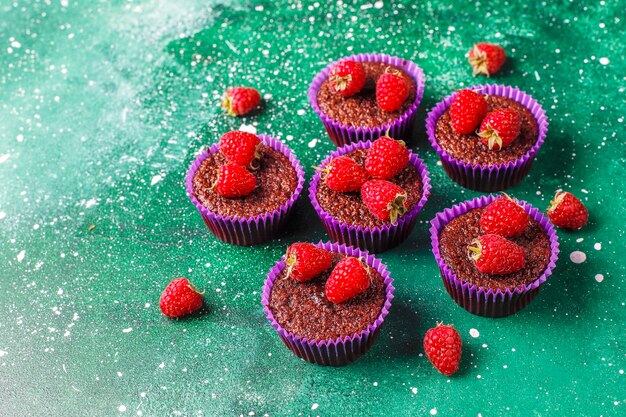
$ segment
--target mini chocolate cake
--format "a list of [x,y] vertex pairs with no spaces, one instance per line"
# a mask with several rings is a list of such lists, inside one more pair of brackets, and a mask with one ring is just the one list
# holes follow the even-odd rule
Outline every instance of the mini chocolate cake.
[[521,118],[521,128],[519,136],[509,145],[500,150],[491,150],[481,142],[479,137],[474,133],[467,135],[455,133],[451,125],[449,107],[436,122],[435,137],[438,143],[450,156],[473,165],[496,165],[516,160],[521,157],[533,147],[538,139],[538,128],[537,121],[529,110],[521,104],[507,97],[488,95],[486,99],[489,107],[489,112],[500,109],[513,108]]
[[288,158],[279,151],[269,146],[262,144],[260,148],[262,155],[259,168],[251,173],[257,178],[257,186],[251,194],[240,198],[226,198],[219,195],[211,189],[217,180],[218,168],[227,162],[225,158],[219,151],[209,156],[199,167],[193,180],[193,192],[202,205],[211,211],[222,216],[239,217],[251,217],[272,212],[278,209],[289,200],[297,187],[297,177],[296,172]]
[[[350,225],[356,225],[369,228],[390,224],[390,221],[382,221],[369,211],[358,192],[344,193],[334,191],[330,189],[322,179],[318,185],[316,197],[321,208],[334,218]],[[419,173],[413,164],[409,163],[398,174],[389,180],[389,181],[402,187],[407,192],[407,213],[418,203],[422,196],[422,183]],[[364,166],[367,151],[363,149],[356,149],[344,155],[356,161],[359,165]]]
[[351,336],[364,330],[377,319],[380,314],[386,298],[383,277],[374,269],[363,263],[370,275],[371,281],[370,287],[364,292],[342,303],[334,304],[325,297],[325,284],[335,266],[345,255],[333,251],[333,258],[332,267],[320,275],[307,282],[302,283],[286,276],[286,268],[277,276],[272,287],[269,308],[278,324],[288,331],[299,337],[316,340],[332,340],[340,337]]
[[[360,92],[350,97],[344,97],[334,91],[327,78],[319,89],[317,97],[319,107],[327,116],[343,125],[369,127],[380,126],[392,122],[397,119],[409,109],[415,100],[416,96],[416,85],[415,80],[399,67],[380,62],[362,62],[366,75],[366,84]],[[388,67],[400,72],[405,79],[409,90],[409,95],[398,111],[387,112],[379,108],[376,101],[375,85],[378,79]]]
[[531,283],[541,276],[548,264],[551,252],[550,247],[550,241],[544,229],[535,220],[530,219],[529,224],[521,235],[507,238],[522,247],[525,251],[526,263],[522,269],[514,273],[503,275],[494,275],[479,272],[468,257],[467,247],[473,239],[483,235],[479,222],[481,214],[485,208],[481,207],[469,211],[451,220],[439,234],[439,248],[442,259],[454,274],[461,280],[477,286],[490,289],[511,290],[522,285]]

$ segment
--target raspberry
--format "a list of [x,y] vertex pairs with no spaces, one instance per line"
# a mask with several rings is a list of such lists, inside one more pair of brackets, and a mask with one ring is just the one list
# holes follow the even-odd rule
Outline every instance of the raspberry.
[[377,179],[390,179],[401,171],[409,163],[409,152],[403,141],[398,141],[386,136],[383,136],[374,141],[368,150],[365,162],[365,168],[371,177]]

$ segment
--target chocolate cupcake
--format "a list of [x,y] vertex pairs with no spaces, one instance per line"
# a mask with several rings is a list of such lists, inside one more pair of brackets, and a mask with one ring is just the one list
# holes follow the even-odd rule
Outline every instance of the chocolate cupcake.
[[[322,121],[330,138],[337,147],[359,141],[373,140],[385,134],[397,138],[407,138],[411,130],[416,111],[422,99],[425,79],[422,69],[412,62],[403,59],[382,54],[360,54],[344,58],[331,64],[316,75],[310,86],[308,95],[311,105]],[[375,87],[377,79],[389,68],[401,74],[405,79],[409,89],[409,93],[403,104],[396,111],[388,112],[384,111],[377,106]],[[344,97],[331,90],[329,83],[329,75],[333,67],[339,62],[345,60],[350,60],[362,63],[366,74],[366,83],[360,92],[350,97]]]
[[[267,318],[287,347],[297,356],[307,361],[321,365],[339,366],[349,364],[367,352],[377,338],[380,326],[389,312],[394,290],[389,272],[381,261],[368,253],[355,248],[330,242],[325,243],[319,242],[316,246],[332,253],[332,267],[318,276],[306,282],[299,282],[287,276],[288,271],[284,256],[268,273],[262,291],[262,305]],[[358,258],[367,271],[371,281],[368,289],[348,300],[340,303],[333,303],[327,299],[324,288],[333,268],[346,256]]]
[[468,256],[468,247],[474,239],[484,234],[479,223],[482,212],[497,197],[490,195],[467,201],[438,213],[431,222],[431,235],[432,249],[440,269],[443,282],[448,293],[460,306],[473,314],[490,317],[503,317],[514,313],[528,305],[537,294],[540,288],[554,269],[559,253],[557,236],[553,226],[542,213],[524,202],[519,203],[530,218],[528,224],[522,233],[508,239],[524,250],[526,262],[518,271],[502,275],[497,275],[480,272],[474,265]]
[[520,134],[510,145],[498,150],[491,150],[480,142],[477,134],[460,134],[454,131],[450,122],[450,106],[456,94],[452,94],[436,105],[428,115],[426,122],[427,134],[432,145],[439,155],[444,169],[450,178],[465,188],[486,192],[503,190],[515,186],[526,176],[539,149],[544,142],[548,126],[547,118],[541,106],[530,96],[516,88],[500,85],[483,85],[471,87],[472,90],[485,95],[490,111],[505,109],[513,109],[517,114],[521,122]]
[[227,198],[216,193],[213,187],[217,180],[218,168],[227,162],[217,143],[201,153],[190,166],[185,181],[188,196],[199,211],[205,223],[216,237],[225,242],[245,246],[255,245],[272,239],[283,227],[304,185],[304,172],[301,165],[289,148],[278,140],[267,135],[259,135],[260,142],[258,168],[252,172],[256,179],[256,186],[250,194],[237,198]]
[[310,200],[332,241],[358,247],[367,250],[372,253],[378,253],[396,246],[405,240],[411,232],[415,224],[418,214],[428,199],[431,187],[429,174],[425,164],[417,155],[409,151],[409,163],[389,181],[403,188],[406,192],[406,213],[397,218],[395,223],[389,220],[382,220],[378,218],[370,211],[362,200],[359,193],[341,193],[331,190],[322,179],[322,173],[325,167],[335,158],[346,156],[352,159],[362,166],[372,142],[368,141],[350,144],[338,149],[323,161],[311,181],[309,192]]

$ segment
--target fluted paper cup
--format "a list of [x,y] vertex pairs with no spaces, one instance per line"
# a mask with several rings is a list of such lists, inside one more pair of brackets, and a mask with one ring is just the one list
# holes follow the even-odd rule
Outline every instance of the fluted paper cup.
[[[416,112],[422,99],[425,81],[423,70],[414,63],[404,59],[383,54],[375,54],[371,53],[354,55],[343,58],[330,64],[315,76],[309,88],[308,94],[309,102],[323,123],[332,142],[338,147],[360,141],[374,140],[384,135],[389,131],[388,135],[395,138],[407,138],[411,131]],[[415,100],[408,110],[393,122],[384,124],[379,126],[369,127],[345,125],[329,117],[320,109],[317,98],[318,92],[323,83],[328,77],[335,64],[344,60],[351,60],[359,62],[380,62],[396,66],[404,71],[414,79],[416,88]]]
[[[378,253],[396,246],[405,240],[413,230],[418,214],[425,204],[430,194],[431,187],[429,173],[425,164],[416,154],[410,151],[409,163],[415,167],[421,179],[422,185],[422,195],[419,201],[406,213],[398,218],[396,225],[387,224],[371,228],[347,224],[338,220],[324,210],[320,205],[317,199],[317,188],[321,178],[321,171],[317,170],[311,181],[309,189],[309,197],[312,204],[331,240],[337,242],[361,248],[372,253]],[[333,159],[346,154],[356,149],[369,149],[372,143],[368,141],[349,144],[334,151],[319,165],[321,169]]]
[[380,313],[374,322],[361,332],[334,339],[316,340],[304,338],[287,331],[275,319],[269,307],[273,285],[278,276],[285,267],[285,261],[284,257],[269,271],[262,290],[261,300],[266,317],[286,346],[297,356],[309,362],[320,365],[341,366],[349,364],[359,358],[370,349],[377,337],[381,326],[389,312],[394,291],[393,281],[388,270],[381,260],[357,248],[330,242],[323,243],[319,242],[316,246],[332,251],[359,258],[363,262],[373,268],[382,276],[386,297],[385,301]]
[[526,307],[535,297],[543,284],[552,273],[558,259],[559,247],[557,235],[553,225],[549,221],[539,210],[522,201],[519,202],[532,219],[538,222],[549,238],[551,251],[548,264],[542,274],[531,283],[504,290],[479,287],[471,284],[451,271],[442,258],[439,249],[439,235],[446,224],[456,217],[473,209],[485,206],[491,203],[498,196],[488,195],[461,203],[436,214],[435,218],[431,222],[430,232],[431,236],[432,250],[440,270],[444,285],[448,293],[456,303],[471,313],[482,316],[491,317],[502,317],[510,315]]
[[199,155],[190,166],[185,181],[187,194],[201,215],[206,225],[215,236],[225,242],[237,245],[246,246],[256,245],[273,239],[282,229],[293,208],[294,204],[300,195],[304,185],[304,170],[295,155],[287,146],[277,139],[267,135],[261,134],[259,138],[261,142],[280,152],[287,157],[296,172],[297,180],[296,188],[290,198],[276,210],[251,217],[225,216],[215,213],[204,207],[194,194],[193,185],[193,180],[198,169],[204,160],[214,153],[219,152],[219,143],[213,145]]
[[429,140],[433,147],[439,155],[444,169],[450,178],[465,188],[483,192],[501,191],[519,184],[529,171],[537,153],[545,140],[548,128],[548,119],[540,104],[529,95],[517,88],[508,86],[495,85],[479,85],[469,88],[482,94],[501,96],[509,98],[525,106],[532,114],[537,121],[538,129],[538,137],[536,142],[526,153],[516,160],[505,163],[493,165],[474,165],[451,156],[438,144],[435,134],[435,129],[437,121],[445,111],[449,108],[456,93],[450,95],[436,105],[429,113],[426,120],[426,129]]

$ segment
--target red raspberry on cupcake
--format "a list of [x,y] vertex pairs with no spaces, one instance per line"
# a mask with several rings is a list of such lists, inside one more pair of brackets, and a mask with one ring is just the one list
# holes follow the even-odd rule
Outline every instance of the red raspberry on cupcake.
[[368,179],[368,174],[365,169],[352,159],[348,157],[343,156],[335,158],[322,170],[326,175],[323,179],[331,190],[339,192],[355,192],[360,190],[362,186]]
[[505,194],[503,194],[488,205],[481,215],[480,222],[481,229],[487,234],[496,234],[505,237],[510,237],[519,235],[525,230],[528,224],[530,217],[518,202]]
[[356,94],[362,89],[366,81],[366,74],[362,64],[358,62],[348,60],[344,60],[336,64],[332,69],[330,73],[329,79],[334,91],[344,97],[348,97]]
[[483,120],[477,134],[482,142],[491,150],[498,150],[507,146],[516,139],[520,132],[521,128],[521,121],[519,115],[512,109],[500,109],[487,114]]
[[401,187],[386,180],[369,180],[363,186],[361,190],[362,200],[370,211],[377,217],[382,220],[389,220],[393,226],[397,223],[397,218],[407,212],[407,193]]
[[376,84],[376,100],[379,107],[386,112],[393,112],[399,109],[407,98],[409,94],[407,83],[401,74],[396,71],[382,73]]
[[331,273],[325,285],[325,291],[327,299],[334,303],[340,303],[348,300],[361,293],[365,292],[370,287],[370,278],[365,268],[359,259],[352,257],[346,257],[337,264]]
[[474,45],[470,51],[468,60],[473,69],[473,75],[483,74],[489,77],[491,75],[497,72],[503,65],[506,59],[506,53],[502,47],[496,44],[486,43],[479,43]]
[[409,152],[403,141],[399,141],[386,136],[382,136],[374,141],[368,151],[365,162],[365,168],[367,172],[372,178],[386,180],[391,178],[400,172],[409,162]]
[[232,163],[228,163],[219,167],[219,172],[217,181],[213,187],[216,193],[223,197],[232,198],[245,196],[251,193],[256,187],[256,177],[252,174],[243,166]]
[[286,251],[285,260],[287,267],[287,277],[290,277],[300,282],[305,282],[317,276],[331,267],[332,263],[332,254],[326,250],[309,243],[302,242],[298,242],[291,245]]
[[484,273],[501,275],[516,272],[525,266],[525,252],[519,245],[501,236],[493,234],[487,234],[473,240],[468,247],[468,256],[478,270]]
[[257,136],[251,133],[242,131],[229,131],[220,138],[219,147],[220,151],[228,161],[246,167],[252,167],[254,161],[259,159],[261,156],[259,149],[261,142]]
[[476,130],[488,113],[488,104],[484,96],[472,90],[466,89],[458,92],[454,98],[450,106],[450,118],[452,127],[458,134],[471,134]]

